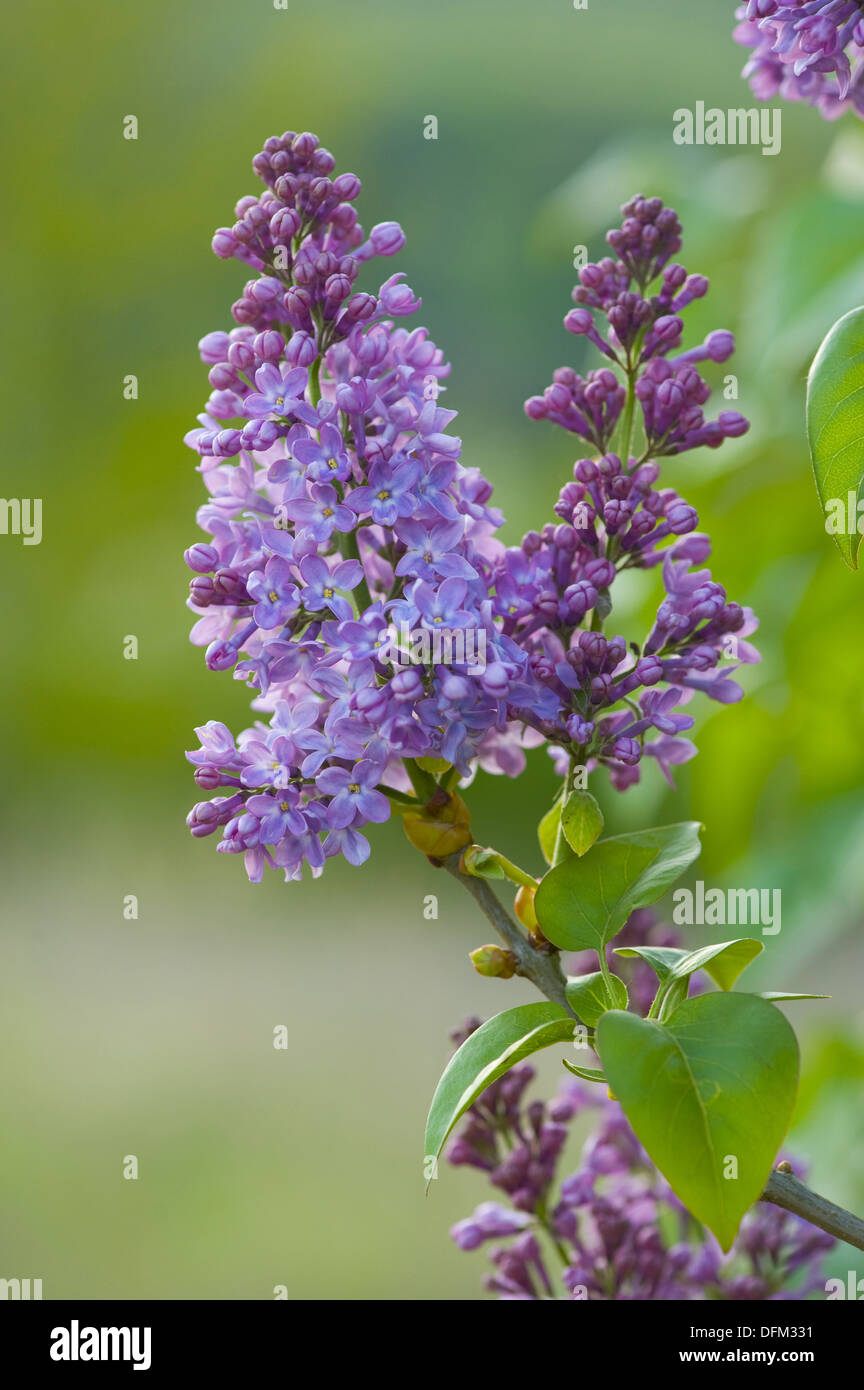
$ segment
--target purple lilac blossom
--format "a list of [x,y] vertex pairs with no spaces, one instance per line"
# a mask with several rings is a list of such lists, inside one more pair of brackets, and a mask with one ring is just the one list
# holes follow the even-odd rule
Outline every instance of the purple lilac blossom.
[[[619,1106],[600,1085],[567,1079],[551,1102],[525,1099],[535,1073],[529,1064],[519,1064],[490,1086],[469,1110],[448,1151],[449,1162],[483,1171],[497,1194],[450,1230],[455,1243],[466,1252],[497,1241],[489,1252],[493,1268],[484,1285],[502,1300],[798,1300],[826,1286],[821,1260],[836,1242],[817,1227],[768,1203],[758,1203],[745,1217],[733,1247],[725,1256],[713,1235],[695,1223],[643,1150]],[[617,944],[678,945],[680,935],[645,910],[637,911],[616,939]],[[656,988],[656,978],[643,960],[626,961],[609,953],[609,963],[627,982],[634,1009],[646,1014]],[[596,1115],[576,1171],[562,1178],[559,1169],[572,1120]],[[596,969],[594,952],[568,962],[575,971]],[[480,1025],[472,1018],[451,1036],[457,1046]],[[697,976],[691,992],[705,988]],[[793,1163],[793,1171],[803,1177],[803,1166]]]
[[864,9],[858,0],[750,0],[736,9],[736,17],[740,22],[733,33],[736,41],[754,50],[743,70],[756,97],[766,102],[776,97],[816,106],[824,117],[832,121],[850,109],[864,118]]
[[[554,508],[558,519],[508,550],[495,534],[502,522],[486,478],[461,463],[461,440],[447,432],[456,414],[438,403],[449,368],[424,329],[396,326],[419,302],[397,273],[374,294],[354,288],[364,265],[399,251],[405,240],[396,222],[380,223],[365,237],[352,204],[361,186],[354,174],[334,175],[334,159],[310,133],[270,138],[252,164],[267,188],[239,200],[235,223],[214,236],[215,254],[241,260],[254,274],[231,309],[236,327],[207,334],[199,345],[213,393],[187,438],[210,496],[196,517],[207,538],[190,546],[192,637],[212,671],[230,671],[253,690],[257,722],[235,738],[215,721],[197,729],[202,747],[189,753],[198,787],[217,796],[192,808],[187,823],[197,838],[221,831],[220,852],[243,855],[252,882],[277,867],[292,881],[337,853],[358,865],[370,854],[363,827],[389,815],[387,792],[410,793],[404,759],[443,758],[467,781],[478,767],[513,777],[523,771],[526,749],[546,742],[557,761],[605,767],[621,790],[637,780],[643,754],[656,759],[664,776],[696,751],[684,735],[694,720],[680,710],[697,690],[725,703],[742,694],[722,658],[759,659],[745,639],[756,623],[701,567],[711,548],[693,508],[659,482],[656,461],[609,452],[610,423],[623,404],[610,367],[586,385],[584,406],[594,423],[586,435],[602,455],[578,461]],[[645,415],[648,447],[660,454],[720,441],[747,426],[736,414],[706,426],[700,409],[706,390],[692,362],[729,356],[731,334],[710,334],[704,347],[668,358],[680,345],[678,310],[708,286],[668,261],[680,244],[679,220],[657,200],[636,199],[625,205],[623,226],[608,237],[619,258],[583,271],[575,330],[596,339],[591,310],[604,309],[611,327],[602,349],[615,362],[624,345],[645,365],[636,387]],[[641,645],[596,630],[611,610],[610,589],[619,570],[656,567],[662,572],[666,595]],[[395,661],[390,632],[447,633],[446,658],[429,642],[415,665]],[[643,289],[662,269],[664,286],[650,302],[626,288],[634,281]]]

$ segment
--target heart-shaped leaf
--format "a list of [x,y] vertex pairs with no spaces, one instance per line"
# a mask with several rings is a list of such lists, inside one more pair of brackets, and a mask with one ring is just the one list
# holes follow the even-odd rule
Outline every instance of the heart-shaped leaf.
[[597,1028],[597,1048],[610,1086],[645,1149],[690,1212],[714,1232],[724,1250],[730,1249],[745,1211],[759,1198],[791,1118],[798,1077],[798,1047],[789,1022],[772,1004],[747,993],[712,993],[683,1001],[665,1025],[616,1010],[602,1015]]
[[600,971],[568,979],[565,989],[568,1002],[579,1019],[590,1028],[594,1028],[602,1013],[612,1009],[626,1010],[628,1003],[628,991],[623,981],[616,976],[610,976],[608,986],[604,978]]
[[543,934],[558,947],[569,950],[593,949],[599,952],[624,924],[632,910],[656,902],[699,854],[699,822],[687,822],[599,840],[584,858],[568,858],[545,875],[536,893],[535,908]]
[[864,492],[864,308],[857,308],[846,314],[835,323],[822,343],[811,366],[807,386],[807,429],[816,487],[826,516],[826,525],[833,535],[844,561],[852,568],[856,568],[861,535],[858,529],[858,502]]
[[437,1158],[450,1132],[461,1116],[489,1085],[525,1057],[555,1043],[572,1039],[575,1022],[560,1005],[549,1003],[538,1003],[515,1007],[493,1017],[469,1036],[451,1059],[440,1079],[431,1104],[426,1127],[426,1159]]

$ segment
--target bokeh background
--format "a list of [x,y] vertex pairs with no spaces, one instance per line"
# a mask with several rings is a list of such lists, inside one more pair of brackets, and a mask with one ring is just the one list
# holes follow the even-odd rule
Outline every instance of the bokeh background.
[[[782,888],[784,926],[750,976],[754,986],[826,990],[831,1003],[795,1006],[805,1073],[791,1147],[811,1162],[815,1187],[864,1210],[862,947],[862,586],[825,535],[803,441],[803,388],[808,361],[835,317],[864,300],[864,130],[851,117],[831,127],[809,109],[783,108],[783,151],[677,148],[670,138],[675,107],[749,105],[728,0],[595,0],[577,13],[568,0],[368,0],[368,4],[215,0],[119,5],[105,1],[82,10],[57,3],[8,11],[3,45],[6,412],[3,495],[44,498],[43,544],[0,536],[4,604],[3,701],[2,1276],[42,1277],[45,1297],[269,1298],[278,1283],[295,1299],[479,1299],[482,1256],[457,1253],[446,1228],[488,1195],[474,1173],[449,1169],[423,1198],[422,1121],[455,1023],[531,997],[520,983],[481,981],[465,958],[489,931],[390,824],[361,871],[334,864],[320,883],[247,885],[240,864],[187,837],[183,816],[197,796],[183,752],[208,717],[244,727],[249,693],[228,676],[209,675],[187,639],[185,549],[204,490],[182,438],[207,394],[196,339],[228,322],[245,270],[209,255],[209,235],[256,184],[249,161],[270,133],[311,128],[362,181],[361,221],[401,220],[409,238],[398,265],[424,301],[420,317],[454,362],[446,404],[459,409],[465,459],[493,478],[511,539],[544,521],[576,454],[564,433],[526,420],[521,405],[563,362],[580,367],[579,344],[563,331],[578,242],[596,254],[621,201],[638,191],[671,199],[685,221],[684,263],[712,277],[711,295],[688,313],[691,343],[716,326],[737,330],[736,374],[752,433],[714,453],[684,454],[665,474],[698,507],[715,540],[714,569],[734,597],[759,609],[764,663],[747,674],[744,704],[700,712],[699,755],[668,793],[654,776],[623,798],[602,794],[610,829],[695,816],[707,825],[699,874],[713,883]],[[518,786],[481,775],[470,795],[478,834],[539,871],[533,828],[554,790],[549,761],[539,752]],[[657,596],[631,593],[618,615],[639,630]],[[423,920],[425,894],[440,894],[439,921]],[[137,143],[121,138],[125,114],[140,119]],[[125,374],[139,376],[139,400],[122,399]],[[290,1050],[273,1050],[274,1025],[288,1026]],[[559,1060],[542,1058],[541,1079],[556,1085]],[[138,895],[139,920],[123,920],[124,895]],[[422,139],[425,115],[439,117],[438,142]],[[121,1177],[127,1154],[140,1160],[136,1183]],[[122,658],[128,634],[139,638],[138,661]]]

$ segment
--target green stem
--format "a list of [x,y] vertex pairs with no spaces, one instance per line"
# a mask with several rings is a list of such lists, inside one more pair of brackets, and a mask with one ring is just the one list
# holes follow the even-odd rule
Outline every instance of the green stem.
[[321,398],[320,381],[320,374],[321,358],[316,358],[309,371],[309,393],[312,406],[317,406]]
[[419,801],[425,805],[431,798],[438,788],[438,784],[432,776],[418,765],[414,759],[404,758],[403,764]]
[[[344,552],[348,558],[356,559],[363,570],[363,566],[359,548],[358,532],[352,530],[344,535]],[[354,590],[360,601],[360,611],[364,610],[371,606],[373,602],[364,570],[363,576]]]

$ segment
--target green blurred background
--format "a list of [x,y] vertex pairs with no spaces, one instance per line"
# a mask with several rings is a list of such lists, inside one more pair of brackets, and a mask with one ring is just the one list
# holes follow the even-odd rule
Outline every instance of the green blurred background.
[[[267,1298],[283,1283],[293,1299],[478,1299],[483,1256],[457,1253],[446,1228],[489,1194],[476,1174],[449,1169],[423,1198],[422,1122],[456,1022],[531,997],[522,984],[479,980],[465,958],[490,932],[390,824],[361,871],[334,864],[320,883],[247,885],[240,864],[187,837],[183,816],[197,796],[183,752],[207,718],[247,724],[246,687],[208,672],[187,638],[185,549],[204,490],[182,441],[208,391],[196,339],[223,326],[246,273],[210,256],[209,235],[256,184],[249,162],[269,134],[311,128],[362,181],[361,221],[401,220],[409,238],[398,264],[424,301],[420,317],[455,364],[445,404],[459,409],[465,459],[493,478],[511,539],[545,520],[576,453],[563,432],[527,422],[521,406],[563,362],[580,367],[579,344],[563,331],[578,242],[597,256],[619,203],[638,190],[672,199],[685,224],[684,263],[712,277],[711,295],[688,312],[689,343],[718,326],[738,332],[734,370],[753,429],[745,439],[669,463],[665,478],[697,505],[714,539],[714,570],[734,597],[759,609],[763,656],[739,708],[700,709],[699,756],[664,793],[656,773],[625,797],[603,796],[610,829],[694,816],[707,824],[700,874],[712,882],[783,888],[783,928],[752,975],[753,985],[831,991],[830,1004],[797,1006],[805,1075],[792,1144],[825,1194],[864,1210],[861,980],[862,798],[861,577],[846,570],[823,528],[803,441],[803,385],[809,359],[834,318],[864,300],[864,135],[853,117],[831,127],[809,109],[783,108],[783,151],[677,148],[670,138],[675,107],[749,105],[728,0],[595,0],[577,13],[568,0],[413,0],[273,4],[152,0],[149,5],[23,6],[6,14],[4,47],[7,415],[3,494],[44,498],[43,544],[0,536],[6,634],[3,651],[3,1180],[1,1276],[42,1277],[45,1297]],[[549,761],[539,752],[518,786],[481,775],[470,795],[478,835],[539,870],[533,827],[553,793]],[[628,593],[617,615],[639,631],[657,594]],[[439,921],[423,921],[425,894],[440,894]],[[138,375],[140,399],[123,400],[122,377]],[[140,119],[138,142],[121,138],[125,114]],[[138,895],[139,920],[123,920],[124,895]],[[438,142],[422,139],[425,115],[439,117]],[[290,1050],[273,1050],[275,1025],[288,1026]],[[141,1164],[137,1183],[121,1177],[126,1154]],[[543,1058],[540,1077],[555,1085],[560,1062]],[[123,660],[125,635],[138,636],[139,660]]]

